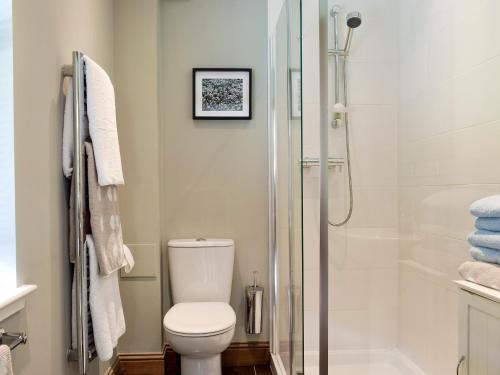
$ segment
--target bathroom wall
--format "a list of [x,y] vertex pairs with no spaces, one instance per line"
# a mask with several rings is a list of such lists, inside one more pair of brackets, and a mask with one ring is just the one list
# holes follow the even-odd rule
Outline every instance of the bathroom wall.
[[[256,337],[245,335],[244,324],[245,314],[244,287],[252,283],[252,270],[259,271],[259,283],[265,287],[264,312],[268,307],[268,241],[267,166],[267,2],[263,0],[190,0],[186,1],[162,1],[161,6],[161,60],[160,64],[161,90],[160,100],[161,116],[160,120],[162,197],[162,236],[164,312],[170,307],[166,243],[173,238],[220,237],[235,239],[236,248],[231,303],[237,314],[237,323],[234,342],[268,340],[268,321],[264,318],[264,333]],[[192,71],[193,67],[240,67],[253,69],[253,119],[249,121],[192,121]]]
[[[330,281],[329,342],[331,350],[362,350],[392,348],[397,345],[398,293],[398,248],[397,147],[398,59],[397,25],[391,21],[397,14],[397,0],[347,0],[329,2],[330,7],[336,4],[341,5],[340,36],[342,44],[346,33],[345,20],[346,11],[361,11],[364,23],[355,32],[348,64],[350,136],[354,202],[354,212],[350,221],[345,227],[330,230]],[[305,334],[304,343],[306,352],[319,350],[319,316],[319,168],[304,169],[304,314]],[[319,157],[319,102],[318,43],[317,8],[309,3],[304,7],[303,24],[304,157]],[[345,166],[329,169],[330,221],[337,222],[344,218],[348,208],[347,170]],[[330,128],[330,157],[345,157],[345,128]],[[333,88],[333,68],[330,64],[330,90]]]
[[500,11],[500,2],[493,0],[483,0],[471,2],[406,0],[401,2],[400,34],[399,175],[399,209],[401,262],[400,269],[400,348],[429,375],[454,373],[457,361],[457,290],[451,281],[459,277],[456,271],[459,264],[469,258],[465,237],[474,227],[468,211],[469,204],[480,197],[498,193],[500,189],[500,175],[498,171],[500,128],[500,28],[496,18]]
[[[67,204],[68,194],[67,183],[62,174],[61,153],[63,98],[61,91],[61,66],[71,63],[71,52],[76,49],[88,53],[109,72],[113,73],[113,25],[112,2],[105,0],[76,1],[52,0],[40,2],[24,0],[17,0],[13,2],[14,38],[14,94],[17,242],[17,262],[18,284],[38,284],[38,290],[28,298],[27,307],[20,313],[1,323],[5,329],[26,331],[29,336],[28,345],[17,348],[14,354],[15,373],[19,375],[64,375],[77,373],[73,364],[68,364],[66,357],[70,332],[70,284],[67,251]],[[90,374],[97,374],[97,362],[93,362]]]
[[126,184],[120,190],[120,203],[124,240],[133,253],[136,261],[136,267],[130,277],[121,277],[120,287],[128,332],[120,339],[118,351],[127,353],[148,352],[162,352],[162,301],[160,257],[160,160],[158,90],[158,56],[159,0],[114,0],[114,50],[116,103],[125,180]]

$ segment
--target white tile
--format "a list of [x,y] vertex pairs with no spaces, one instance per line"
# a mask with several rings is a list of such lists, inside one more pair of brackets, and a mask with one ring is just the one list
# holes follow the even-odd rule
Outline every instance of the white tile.
[[397,227],[397,188],[377,188],[373,187],[363,188],[353,188],[355,203],[353,213],[350,221],[347,225],[348,228],[393,228]]
[[[363,106],[359,107],[353,107],[350,113],[350,130],[351,160],[354,186],[384,186],[393,187],[397,185],[397,119],[395,107],[391,106]],[[346,173],[346,167],[342,170]]]
[[370,339],[370,318],[367,310],[331,310],[329,313],[329,343],[331,350],[344,350],[365,349],[369,347]]
[[370,105],[379,104],[384,105],[396,104],[398,90],[397,86],[398,68],[397,64],[391,63],[365,62],[350,62],[349,67],[349,103],[352,105]]
[[319,311],[319,269],[304,269],[304,310],[314,310]]
[[370,276],[369,271],[362,269],[354,269],[337,267],[335,264],[330,269],[330,281],[329,285],[330,303],[330,309],[339,310],[355,310],[368,309],[370,302],[370,291],[371,287],[370,282]]
[[[341,233],[335,233],[332,240],[334,252],[333,261],[338,264],[342,264],[346,267],[355,268],[393,268],[397,266],[398,256],[398,234],[396,229],[374,228],[353,228]],[[339,244],[343,244],[347,251],[337,251]]]

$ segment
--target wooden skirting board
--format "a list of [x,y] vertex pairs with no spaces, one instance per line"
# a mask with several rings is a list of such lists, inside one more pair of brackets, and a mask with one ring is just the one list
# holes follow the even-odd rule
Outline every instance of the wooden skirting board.
[[[118,354],[117,358],[112,367],[107,370],[106,375],[180,375],[180,358],[167,344],[161,353],[122,354]],[[227,350],[222,353],[221,361],[223,367],[239,367],[257,365],[268,365],[270,362],[269,342],[251,342],[249,343],[232,343]]]

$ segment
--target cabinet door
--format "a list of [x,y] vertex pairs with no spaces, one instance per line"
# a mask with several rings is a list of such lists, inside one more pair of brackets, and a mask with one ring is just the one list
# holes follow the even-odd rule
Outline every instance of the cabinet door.
[[461,306],[460,319],[460,354],[465,356],[465,360],[460,367],[460,375],[500,375],[500,304],[468,292],[462,291],[460,295]]

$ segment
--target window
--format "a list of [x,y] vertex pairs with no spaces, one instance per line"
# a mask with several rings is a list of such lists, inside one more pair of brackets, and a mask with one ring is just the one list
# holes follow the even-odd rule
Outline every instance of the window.
[[11,290],[16,287],[16,248],[15,225],[15,203],[14,148],[13,100],[13,59],[12,12],[12,5],[11,0],[0,0],[0,295],[7,290]]

